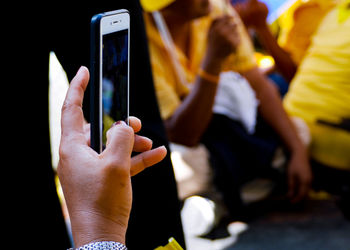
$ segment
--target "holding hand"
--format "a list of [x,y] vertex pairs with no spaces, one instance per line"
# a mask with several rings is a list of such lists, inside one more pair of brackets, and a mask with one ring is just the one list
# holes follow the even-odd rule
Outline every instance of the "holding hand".
[[[125,235],[128,223],[132,202],[131,176],[135,175],[148,167],[160,162],[166,155],[166,147],[161,147],[151,150],[152,140],[134,134],[141,129],[141,121],[134,117],[130,117],[130,126],[123,122],[117,122],[108,131],[106,148],[100,155],[89,147],[89,141],[86,137],[86,129],[82,109],[83,96],[89,80],[89,71],[82,66],[71,83],[62,110],[62,134],[60,148],[60,159],[58,167],[58,175],[62,185],[71,221],[73,236],[76,247],[90,242],[106,240],[120,242],[125,244]],[[143,152],[131,159],[132,151]]]
[[227,15],[218,18],[213,21],[209,30],[208,35],[208,40],[207,51],[202,66],[205,71],[214,75],[220,74],[221,69],[221,65],[224,60],[232,53],[236,50],[239,45],[240,41],[239,34],[237,30],[237,25],[233,17]]
[[308,162],[308,155],[305,150],[301,149],[302,150],[297,150],[291,154],[291,158],[288,165],[288,196],[293,204],[301,201],[307,196],[312,184],[312,171],[310,166]]
[[247,27],[251,27],[257,29],[258,29],[266,25],[266,21],[268,14],[268,9],[265,3],[261,2],[257,0],[248,0],[247,2],[239,3],[234,5],[234,7],[239,14],[244,23]]

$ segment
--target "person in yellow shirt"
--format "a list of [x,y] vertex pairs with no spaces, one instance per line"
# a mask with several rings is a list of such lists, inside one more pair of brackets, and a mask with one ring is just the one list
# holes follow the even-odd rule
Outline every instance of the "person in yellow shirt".
[[[349,35],[347,29],[347,8],[346,1],[336,7],[338,1],[332,0],[311,0],[304,2],[298,2],[297,6],[292,10],[293,21],[293,25],[287,29],[288,31],[285,36],[283,47],[290,55],[296,65],[302,63],[302,68],[293,82],[298,82],[291,92],[287,96],[285,103],[289,110],[296,110],[295,106],[291,107],[296,101],[297,96],[295,88],[303,88],[299,92],[299,98],[304,97],[304,102],[316,103],[313,101],[320,98],[307,98],[307,95],[314,96],[317,91],[323,100],[327,96],[332,99],[329,90],[332,89],[334,94],[334,99],[338,99],[340,93],[344,94],[343,98],[344,102],[331,102],[323,105],[330,107],[327,116],[336,116],[339,112],[337,108],[345,106],[348,104],[349,93],[347,84],[338,84],[346,82],[349,75],[347,68],[349,66],[348,59],[349,41],[345,38]],[[267,13],[267,9],[265,4],[256,0],[250,0],[239,7],[246,24],[250,27],[254,27],[257,32],[261,34],[268,29],[266,22]],[[315,117],[325,115],[325,108],[318,104],[320,109],[303,106],[299,111],[304,114],[300,116],[310,124],[317,119]],[[264,44],[269,44],[275,43],[275,39],[261,35]],[[338,122],[350,115],[342,108],[344,117],[337,117]],[[324,16],[332,9],[329,19],[323,20]],[[327,91],[320,87],[320,83],[327,84]],[[337,21],[338,16],[343,15],[344,21]],[[273,51],[273,45],[268,45],[268,50]],[[348,162],[340,164],[343,168],[350,163]],[[313,82],[313,84],[308,83],[308,87],[306,88],[307,81]],[[321,120],[319,123],[325,124],[328,123]],[[305,62],[302,61],[306,54]],[[312,47],[308,51],[310,44]],[[331,165],[340,165],[331,163]]]
[[291,84],[288,92],[284,100],[284,105],[290,116],[302,118],[309,127],[312,139],[309,148],[310,154],[313,160],[312,167],[315,178],[314,184],[315,188],[324,190],[341,196],[341,207],[346,217],[350,218],[350,104],[350,0],[341,2],[325,16],[312,38],[310,46],[305,55]]
[[290,54],[294,62],[299,65],[303,58],[311,42],[312,36],[314,34],[323,18],[339,1],[337,0],[310,0],[306,1],[302,0],[298,0],[292,7],[292,8],[282,15],[279,19],[281,30],[278,38],[278,42],[281,47]]
[[[280,97],[275,87],[260,72],[255,62],[253,54],[253,47],[243,24],[234,9],[223,1],[195,0],[175,0],[160,11],[169,30],[170,35],[163,31],[161,35],[156,26],[162,29],[157,20],[157,16],[145,13],[145,20],[156,92],[161,113],[170,140],[179,143],[190,146],[203,142],[210,151],[213,167],[217,174],[219,187],[223,192],[226,204],[231,212],[239,210],[239,187],[250,177],[270,165],[276,146],[276,142],[271,134],[277,134],[286,147],[290,154],[288,169],[289,194],[293,201],[300,201],[306,194],[312,178],[306,149],[298,137],[295,129],[284,111]],[[259,101],[259,113],[268,125],[269,135],[251,135],[237,122],[225,116],[216,114],[212,112],[219,80],[220,72],[231,71],[239,72],[249,83],[254,90]],[[168,41],[173,42],[173,46],[169,46]],[[257,125],[256,132],[260,129]]]
[[[256,0],[251,0],[237,7],[247,26],[254,28],[265,47],[274,57],[277,66],[285,76],[291,78],[291,86],[284,100],[284,105],[289,115],[303,119],[306,123],[311,134],[310,154],[312,161],[314,180],[313,186],[317,189],[322,189],[334,193],[341,194],[350,189],[350,160],[349,156],[350,148],[350,69],[350,26],[350,1],[322,0],[299,1],[285,14],[281,17],[283,21],[289,19],[290,25],[284,27],[281,37],[280,48],[266,24],[267,10],[266,5]],[[345,196],[350,196],[349,192]]]
[[297,0],[286,12],[282,14],[278,21],[280,29],[278,39],[272,33],[267,23],[268,9],[265,3],[256,0],[248,0],[245,2],[233,5],[240,15],[246,26],[255,31],[259,40],[264,48],[274,59],[276,68],[284,77],[289,82],[291,81],[310,44],[311,38],[313,34],[317,29],[319,24],[323,18],[336,4],[338,0]]
[[291,116],[301,117],[309,126],[312,137],[312,141],[310,147],[310,152],[312,157],[319,162],[331,167],[350,171],[350,138],[349,129],[346,124],[350,117],[350,20],[349,16],[350,10],[350,1],[348,0],[335,7],[325,16],[318,29],[312,38],[311,45],[307,51],[295,77],[291,83],[290,89],[285,98],[284,105]]

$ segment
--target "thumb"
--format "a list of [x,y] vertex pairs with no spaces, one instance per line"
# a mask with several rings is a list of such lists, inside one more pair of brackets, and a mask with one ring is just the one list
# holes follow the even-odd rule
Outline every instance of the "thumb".
[[112,127],[108,130],[106,135],[107,137],[106,149],[103,152],[104,155],[112,157],[119,161],[124,161],[129,162],[133,148],[134,142],[134,130],[123,121],[119,121],[114,123]]

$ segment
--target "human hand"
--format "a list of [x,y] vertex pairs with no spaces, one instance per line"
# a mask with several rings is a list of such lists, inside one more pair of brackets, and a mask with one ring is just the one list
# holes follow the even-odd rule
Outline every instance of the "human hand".
[[261,2],[257,0],[248,0],[247,2],[239,3],[234,5],[234,7],[247,27],[252,27],[258,29],[263,27],[266,25],[266,21],[268,14],[268,9],[265,3]]
[[[141,122],[137,118],[131,117],[129,122],[130,126],[123,122],[116,122],[107,133],[107,143],[106,148],[100,155],[89,147],[89,141],[86,137],[86,129],[82,109],[83,96],[89,80],[89,73],[85,67],[81,67],[77,74],[71,83],[62,109],[62,132],[60,148],[60,159],[57,170],[64,194],[71,221],[73,236],[76,247],[95,241],[107,240],[125,243],[125,235],[128,223],[132,202],[132,190],[130,177],[155,164],[162,160],[166,154],[165,146],[150,150],[153,142],[145,137],[135,135],[141,128]],[[142,152],[131,159],[131,151]]]
[[240,38],[234,18],[231,16],[226,15],[221,17],[216,18],[212,23],[208,33],[208,41],[206,54],[203,62],[202,67],[206,72],[216,75],[220,73],[221,69],[221,64],[233,51],[234,53],[240,42]]
[[288,181],[288,196],[293,204],[301,201],[307,195],[311,185],[312,179],[312,173],[310,165],[308,160],[308,156],[306,150],[301,149],[292,153],[291,158],[288,165],[287,175]]

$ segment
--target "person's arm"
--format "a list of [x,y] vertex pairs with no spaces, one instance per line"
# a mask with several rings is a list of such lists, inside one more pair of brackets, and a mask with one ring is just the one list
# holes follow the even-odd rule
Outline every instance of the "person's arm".
[[249,28],[253,28],[256,32],[258,36],[259,40],[263,46],[270,54],[274,58],[276,67],[286,79],[288,82],[293,78],[296,71],[297,67],[289,54],[284,49],[279,46],[276,39],[270,30],[266,21],[268,13],[268,9],[265,4],[256,0],[250,0],[245,3],[236,5],[235,8],[240,15],[245,24]]
[[217,84],[198,77],[197,78],[193,88],[188,96],[184,100],[171,117],[165,121],[165,126],[170,140],[176,143],[179,143],[188,146],[194,146],[198,143],[208,124],[212,116],[212,109],[214,102],[217,86]]
[[[190,146],[196,145],[207,127],[212,116],[212,109],[215,98],[218,80],[212,80],[202,76],[199,74],[196,79],[193,87],[190,93],[183,101],[171,117],[165,121],[165,126],[168,134],[171,141]],[[232,53],[238,45],[240,40],[236,30],[236,25],[231,17],[227,16],[224,16],[213,21],[208,34],[208,48],[202,63],[201,68],[206,74],[218,79],[221,69],[221,65],[228,55]]]
[[270,54],[274,59],[275,61],[275,66],[286,79],[289,83],[292,80],[296,72],[297,68],[296,64],[295,64],[290,55],[290,54],[280,47],[276,39],[271,32],[265,21],[264,23],[255,29],[260,41],[263,46]]
[[289,195],[293,201],[299,201],[306,195],[311,183],[312,175],[309,163],[307,150],[299,138],[297,134],[296,130],[284,109],[278,92],[276,88],[265,76],[261,74],[257,67],[254,68],[243,73],[242,74],[249,82],[252,87],[255,91],[258,99],[260,102],[259,111],[262,116],[276,132],[280,137],[288,149],[291,154],[291,157],[288,166]]
[[[141,129],[141,121],[134,117],[129,118],[130,127],[123,121],[117,122],[108,130],[106,149],[100,154],[96,153],[90,146],[84,127],[84,119],[82,109],[83,96],[89,80],[88,68],[82,67],[70,84],[62,109],[61,127],[62,127],[61,141],[59,150],[60,158],[57,171],[63,190],[71,222],[73,238],[76,247],[95,242],[111,241],[125,244],[125,236],[128,224],[132,201],[131,177],[162,160],[166,154],[165,146],[151,150],[152,140],[134,134]],[[131,159],[131,151],[142,152]]]

